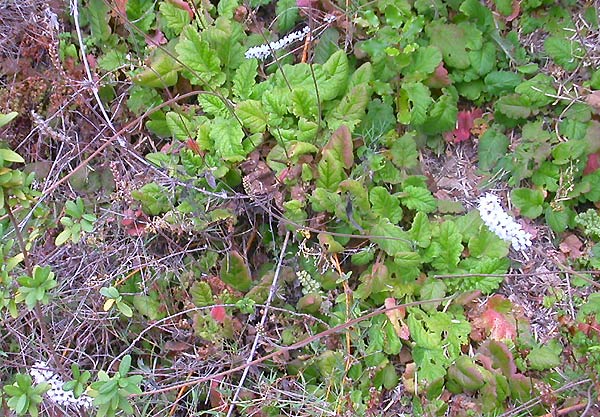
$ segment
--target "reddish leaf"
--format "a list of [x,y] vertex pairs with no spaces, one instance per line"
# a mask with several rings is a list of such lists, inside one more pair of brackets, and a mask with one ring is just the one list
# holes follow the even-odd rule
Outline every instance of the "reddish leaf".
[[[405,307],[401,307],[393,310],[389,310],[385,312],[386,315],[390,321],[395,331],[399,338],[403,340],[407,340],[410,338],[410,334],[408,326],[401,320],[405,317],[406,311]],[[396,306],[396,300],[393,298],[385,298],[385,308],[388,309],[392,308]]]
[[584,174],[585,175],[590,174],[594,172],[599,168],[600,168],[600,155],[599,153],[589,154],[586,166],[583,172]]
[[449,86],[452,83],[448,75],[448,71],[445,68],[442,61],[438,66],[435,71],[430,77],[427,81],[427,85],[432,88],[441,88]]
[[345,168],[349,169],[353,166],[354,162],[353,145],[351,132],[346,125],[342,125],[333,133],[328,143],[323,147],[323,155],[327,152],[333,153],[338,160],[343,163]]
[[114,2],[116,11],[121,15],[126,16],[126,11],[128,0],[115,0]]
[[473,320],[472,325],[474,329],[483,330],[488,334],[490,339],[497,340],[515,339],[517,334],[516,325],[516,321],[512,312],[512,303],[501,295],[495,295],[486,302],[485,310],[480,316]]
[[187,11],[191,18],[193,19],[194,15],[194,12],[186,0],[170,0],[171,3],[178,8]]
[[482,117],[482,111],[479,109],[475,109],[471,111],[462,111],[458,113],[457,122],[457,126],[455,130],[450,132],[446,132],[444,135],[445,141],[452,143],[457,143],[462,142],[468,140],[471,136],[471,130],[474,126],[474,120]]
[[222,324],[226,317],[226,311],[224,307],[220,305],[216,305],[214,306],[213,306],[210,313],[212,318],[216,321]]
[[520,12],[520,0],[513,0],[512,9],[512,13],[506,19],[507,22],[510,22],[519,16]]
[[163,33],[159,30],[157,30],[154,35],[147,38],[147,40],[148,46],[152,47],[156,47],[160,45],[166,44],[168,41]]
[[577,259],[582,256],[582,251],[581,251],[583,244],[576,235],[572,234],[568,234],[560,244],[559,247],[562,253],[563,253],[572,259]]

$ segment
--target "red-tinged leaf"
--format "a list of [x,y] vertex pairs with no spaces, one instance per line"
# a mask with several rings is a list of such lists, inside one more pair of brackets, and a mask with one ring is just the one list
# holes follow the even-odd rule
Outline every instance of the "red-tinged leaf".
[[128,0],[114,0],[115,9],[120,15],[125,16],[126,16],[126,11]]
[[452,84],[452,82],[449,77],[447,69],[444,66],[442,61],[438,66],[433,74],[429,78],[426,83],[430,88],[436,88],[440,89],[441,88],[446,87]]
[[221,377],[216,377],[210,381],[209,398],[210,404],[212,408],[217,410],[221,410],[221,411],[225,409],[227,405],[223,398],[220,391],[219,386],[223,379],[222,375]]
[[481,362],[484,367],[489,370],[499,369],[503,375],[509,378],[516,374],[517,368],[512,354],[507,346],[503,342],[488,340],[477,351],[476,359]]
[[345,168],[349,169],[353,166],[354,162],[353,145],[351,132],[346,125],[342,125],[333,133],[328,143],[323,147],[323,154],[328,153],[332,153],[338,161],[342,162]]
[[168,41],[162,31],[158,30],[154,33],[154,35],[147,38],[147,42],[148,46],[153,47],[155,47],[166,44]]
[[520,0],[513,0],[512,9],[512,13],[506,19],[507,22],[510,22],[519,16],[521,10],[520,9]]
[[226,317],[226,311],[224,307],[220,305],[216,305],[212,307],[210,314],[212,318],[216,321],[220,323],[223,323]]
[[185,0],[170,0],[171,3],[178,8],[187,11],[191,18],[193,19],[194,15],[194,12],[187,1]]
[[599,168],[600,168],[600,155],[599,153],[589,154],[586,166],[583,172],[584,174],[585,175],[590,174],[594,172]]
[[560,244],[559,247],[562,253],[563,253],[572,259],[577,259],[581,257],[583,244],[577,236],[573,234],[568,234],[563,240]]
[[462,111],[458,113],[457,120],[457,125],[454,131],[444,133],[444,137],[447,142],[452,143],[457,143],[462,142],[468,140],[471,136],[471,130],[474,126],[474,121],[482,116],[482,111],[479,109],[475,109],[471,111]]
[[472,325],[475,330],[483,330],[490,339],[501,341],[507,339],[514,340],[517,334],[516,321],[512,311],[512,303],[507,299],[499,295],[494,295],[486,303],[484,312],[478,317],[474,319]]
[[[398,337],[403,340],[408,340],[410,337],[410,332],[408,327],[406,323],[404,323],[402,319],[405,317],[406,311],[405,307],[401,307],[391,310],[387,310],[385,313],[392,325]],[[390,309],[396,306],[396,300],[390,297],[385,299],[385,308]]]

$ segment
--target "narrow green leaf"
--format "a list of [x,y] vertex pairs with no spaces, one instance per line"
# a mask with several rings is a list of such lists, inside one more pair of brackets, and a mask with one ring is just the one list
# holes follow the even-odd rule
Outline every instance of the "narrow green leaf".
[[236,251],[230,251],[221,264],[220,277],[222,281],[230,285],[235,289],[242,292],[246,292],[252,287],[252,281],[249,269],[243,257]]

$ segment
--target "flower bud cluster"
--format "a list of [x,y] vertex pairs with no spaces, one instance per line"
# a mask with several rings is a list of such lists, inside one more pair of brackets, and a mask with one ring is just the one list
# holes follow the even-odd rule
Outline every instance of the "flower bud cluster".
[[488,193],[480,197],[478,209],[482,220],[490,230],[503,240],[510,242],[514,249],[521,251],[531,246],[532,235],[523,230],[522,226],[518,223],[508,214],[504,211],[497,196]]
[[93,399],[85,394],[82,395],[78,398],[75,397],[72,391],[65,391],[63,388],[64,382],[59,375],[48,369],[48,364],[44,362],[36,362],[30,371],[30,374],[36,384],[49,383],[51,387],[45,394],[50,400],[59,405],[65,407],[71,406],[87,408],[91,408]]
[[302,293],[305,295],[313,293],[318,293],[321,287],[319,282],[312,278],[307,271],[302,270],[295,273],[302,287]]
[[304,39],[310,31],[309,27],[306,26],[300,30],[290,33],[284,37],[276,41],[271,42],[267,44],[259,45],[248,49],[245,54],[246,59],[256,58],[260,60],[263,60],[270,56],[273,52],[284,48],[294,42]]

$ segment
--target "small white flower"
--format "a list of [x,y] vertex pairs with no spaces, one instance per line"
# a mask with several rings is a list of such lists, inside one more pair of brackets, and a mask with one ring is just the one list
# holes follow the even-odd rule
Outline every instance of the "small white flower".
[[248,49],[245,54],[246,59],[257,58],[255,59],[263,60],[270,56],[272,52],[282,49],[294,42],[302,39],[311,31],[307,25],[300,30],[291,33],[276,41],[271,42],[267,44],[259,45]]
[[488,228],[499,237],[504,240],[510,242],[514,249],[521,251],[531,246],[532,235],[523,230],[520,224],[515,221],[511,216],[504,211],[497,196],[488,193],[480,197],[478,209],[481,218]]
[[40,384],[46,382],[52,386],[45,394],[50,400],[59,405],[66,407],[71,406],[87,408],[91,408],[93,399],[85,394],[82,395],[78,398],[75,397],[72,391],[65,391],[63,388],[64,382],[59,375],[48,369],[48,364],[45,362],[36,362],[30,371],[30,374],[36,384]]

